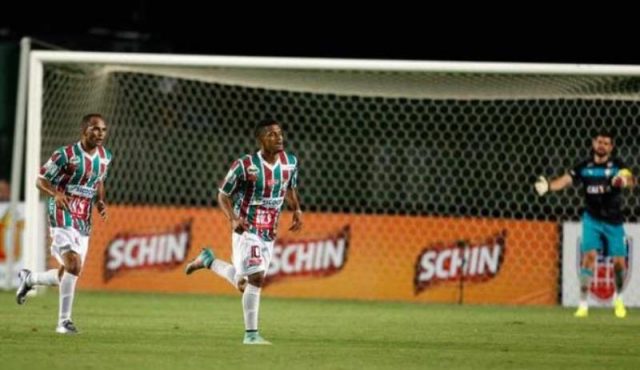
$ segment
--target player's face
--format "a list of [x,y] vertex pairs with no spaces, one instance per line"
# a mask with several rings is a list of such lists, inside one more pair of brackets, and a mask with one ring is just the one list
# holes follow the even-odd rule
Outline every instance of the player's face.
[[610,155],[613,149],[613,143],[610,137],[598,136],[593,140],[593,149],[595,154],[601,157],[605,157]]
[[103,120],[98,118],[94,118],[86,129],[83,134],[85,143],[91,148],[96,147],[102,145],[107,136],[107,128],[106,124]]
[[284,138],[282,130],[280,126],[276,124],[269,126],[265,127],[261,136],[260,135],[260,140],[263,150],[268,153],[277,153],[284,150]]

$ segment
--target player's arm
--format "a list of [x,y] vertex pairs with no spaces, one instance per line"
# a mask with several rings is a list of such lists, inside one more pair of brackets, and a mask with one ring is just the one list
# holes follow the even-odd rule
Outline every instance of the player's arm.
[[233,210],[233,206],[232,199],[230,195],[226,194],[222,191],[218,191],[218,195],[217,197],[219,206],[225,216],[230,222],[232,230],[238,233],[242,233],[249,228],[246,220],[245,220],[237,216]]
[[63,192],[59,192],[53,185],[50,181],[43,177],[38,177],[36,182],[36,186],[40,191],[42,193],[53,198],[57,207],[62,208],[69,210],[69,200],[67,196]]
[[44,165],[40,169],[38,178],[36,181],[36,186],[39,190],[39,191],[45,195],[53,198],[57,207],[69,210],[69,200],[65,193],[58,191],[51,181],[58,176],[60,172],[67,164],[67,158],[63,149],[61,148],[54,152]]
[[550,191],[558,191],[566,188],[572,185],[573,179],[570,174],[565,174],[561,176],[554,179],[550,180],[543,176],[539,176],[537,180],[534,185],[536,192],[541,196],[545,194]]
[[302,219],[302,213],[300,201],[300,197],[296,188],[292,188],[287,191],[286,199],[289,209],[293,210],[292,226],[288,229],[294,231],[298,231],[302,228],[303,224]]
[[103,181],[98,182],[97,191],[96,207],[101,217],[105,220],[107,219],[106,198],[106,193],[104,183]]

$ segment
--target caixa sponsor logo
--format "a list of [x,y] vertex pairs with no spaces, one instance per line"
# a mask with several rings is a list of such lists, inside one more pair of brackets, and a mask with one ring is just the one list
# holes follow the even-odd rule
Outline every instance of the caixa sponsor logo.
[[[615,292],[615,274],[613,258],[609,256],[608,247],[605,242],[605,247],[597,251],[597,256],[594,265],[594,272],[589,289],[592,296],[601,301],[608,302],[611,300]],[[625,243],[626,254],[625,263],[627,272],[624,279],[623,284],[622,291],[624,291],[628,284],[633,270],[631,264],[633,252],[633,238],[626,236],[624,241]],[[577,250],[576,257],[576,270],[579,275],[581,268],[581,262],[583,254],[581,251],[581,237],[578,237],[576,246]]]
[[72,195],[78,196],[86,198],[93,198],[93,197],[95,193],[95,189],[91,187],[79,185],[71,185],[67,187],[67,192]]
[[340,271],[346,263],[348,254],[350,234],[350,229],[348,225],[338,231],[322,238],[301,240],[281,240],[275,245],[269,268],[266,277],[266,283],[272,283],[276,281],[282,281],[304,277],[322,277],[332,275]]
[[253,202],[250,204],[253,205],[262,206],[268,208],[278,208],[283,204],[284,198],[285,197],[278,197],[276,198],[270,198],[262,199],[261,201]]
[[499,273],[505,255],[507,231],[503,231],[489,238],[483,242],[473,243],[464,240],[431,246],[426,248],[418,255],[415,266],[414,285],[414,293],[418,294],[428,288],[445,281],[456,281],[463,279],[468,282],[481,282],[491,279]]
[[105,251],[103,279],[106,282],[125,271],[147,269],[172,269],[182,264],[188,254],[190,246],[192,219],[165,231],[146,233],[126,233],[118,234],[108,245]]

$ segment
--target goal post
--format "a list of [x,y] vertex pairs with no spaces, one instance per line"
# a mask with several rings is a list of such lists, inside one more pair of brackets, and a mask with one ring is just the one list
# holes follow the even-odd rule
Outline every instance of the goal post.
[[[212,243],[229,255],[227,226],[215,211],[215,188],[233,159],[256,148],[250,127],[268,114],[283,122],[289,146],[301,162],[301,192],[308,221],[302,239],[284,231],[272,271],[274,295],[454,302],[458,301],[499,303],[556,303],[561,293],[560,223],[579,220],[582,199],[577,188],[538,199],[531,186],[537,175],[558,176],[588,154],[592,131],[605,125],[617,129],[618,154],[636,171],[640,170],[637,155],[640,124],[640,66],[358,60],[36,51],[31,53],[26,164],[26,268],[41,270],[47,265],[46,226],[38,216],[40,197],[35,186],[38,167],[59,146],[78,140],[80,117],[89,112],[102,112],[111,126],[107,145],[115,155],[106,190],[114,213],[106,226],[98,220],[92,243],[103,249],[90,257],[87,273],[97,276],[87,288],[132,290],[130,282],[119,281],[122,270],[133,280],[159,263],[166,269],[192,255],[203,243]],[[191,247],[161,259],[148,248],[165,236],[171,244],[188,228]],[[211,291],[204,281],[182,281],[176,271],[176,291]],[[630,193],[624,202],[632,222],[640,215],[639,199]],[[304,288],[286,288],[286,279],[310,279],[315,276],[334,276],[314,279]],[[160,236],[141,247],[130,243],[154,232]],[[374,276],[366,277],[369,262],[380,266]],[[349,253],[338,267],[336,253]],[[163,290],[152,285],[138,290]],[[213,291],[227,292],[215,285]]]

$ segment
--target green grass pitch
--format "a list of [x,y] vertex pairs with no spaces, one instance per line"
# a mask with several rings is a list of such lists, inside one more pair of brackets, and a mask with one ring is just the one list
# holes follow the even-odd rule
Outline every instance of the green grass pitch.
[[262,298],[260,316],[261,332],[274,346],[242,346],[243,329],[240,297],[195,295],[121,294],[80,291],[75,297],[74,320],[81,333],[75,336],[62,336],[54,333],[58,301],[57,290],[51,289],[46,294],[29,298],[24,306],[17,306],[13,292],[0,292],[0,369],[191,369],[208,368],[231,369],[446,369],[640,369],[640,310],[631,309],[625,320],[616,319],[611,309],[592,309],[587,319],[574,319],[571,310],[557,307],[519,307],[329,301]]

